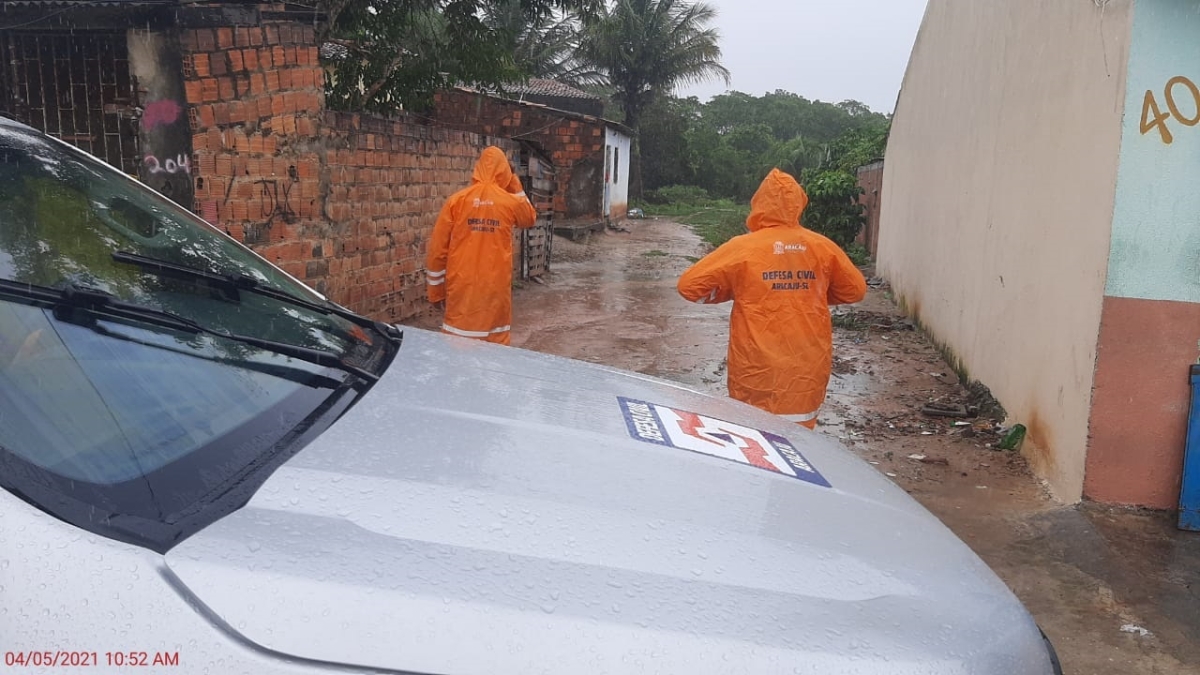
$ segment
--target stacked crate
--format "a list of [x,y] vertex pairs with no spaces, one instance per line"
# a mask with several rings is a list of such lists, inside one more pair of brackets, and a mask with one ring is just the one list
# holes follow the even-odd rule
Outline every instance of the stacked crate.
[[520,176],[526,192],[538,215],[534,228],[514,230],[514,279],[539,279],[549,271],[553,239],[553,201],[555,182],[555,169],[549,161],[532,151],[522,152]]

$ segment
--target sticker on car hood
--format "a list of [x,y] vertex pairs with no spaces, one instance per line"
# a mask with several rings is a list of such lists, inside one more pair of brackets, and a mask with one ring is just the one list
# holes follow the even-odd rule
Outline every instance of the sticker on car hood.
[[758,468],[793,477],[823,487],[832,486],[803,456],[787,439],[779,435],[691,412],[625,397],[617,397],[629,432],[633,438],[644,442],[691,451],[750,465]]

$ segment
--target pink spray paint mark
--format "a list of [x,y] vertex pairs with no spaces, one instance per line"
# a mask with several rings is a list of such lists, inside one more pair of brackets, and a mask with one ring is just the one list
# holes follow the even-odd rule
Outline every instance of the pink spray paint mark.
[[147,104],[144,110],[142,118],[142,124],[145,129],[150,130],[158,126],[172,124],[178,119],[181,111],[180,105],[176,102],[172,100],[163,100]]

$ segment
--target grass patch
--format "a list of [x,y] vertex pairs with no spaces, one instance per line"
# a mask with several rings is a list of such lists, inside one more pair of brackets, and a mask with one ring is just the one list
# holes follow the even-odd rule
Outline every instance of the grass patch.
[[844,249],[852,262],[857,266],[864,266],[870,264],[871,260],[869,250],[861,244],[857,243],[852,243]]
[[669,255],[667,252],[657,249],[644,252],[642,255],[646,257],[665,257]]
[[[741,204],[729,199],[713,199],[702,188],[691,186],[669,186],[647,193],[645,203],[639,205],[647,217],[659,217],[668,218],[691,226],[703,240],[715,248],[736,236],[746,233],[745,223],[750,211],[749,204]],[[855,266],[864,266],[872,262],[868,249],[861,244],[852,243],[844,249]]]
[[720,212],[710,211],[695,215],[682,221],[694,228],[703,240],[716,248],[736,236],[746,233],[745,222],[749,212],[749,206],[742,209],[737,208]]
[[719,246],[735,236],[745,233],[744,223],[749,213],[749,206],[726,199],[715,199],[708,196],[702,189],[688,186],[670,186],[648,194],[646,202],[640,206],[648,217],[664,217],[689,225],[708,243],[714,247]]

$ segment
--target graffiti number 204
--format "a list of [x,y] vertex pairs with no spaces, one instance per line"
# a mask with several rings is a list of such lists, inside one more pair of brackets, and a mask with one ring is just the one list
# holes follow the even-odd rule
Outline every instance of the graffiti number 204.
[[[1164,144],[1172,144],[1175,137],[1166,122],[1172,118],[1188,128],[1200,124],[1200,88],[1189,78],[1182,76],[1170,78],[1166,84],[1163,93],[1167,111],[1162,110],[1152,90],[1147,90],[1144,97],[1140,128],[1141,134],[1145,135],[1157,129]],[[1179,105],[1184,101],[1183,110]],[[1191,102],[1186,102],[1190,95]]]
[[144,162],[148,171],[153,174],[162,173],[174,174],[181,172],[186,174],[190,174],[191,168],[190,159],[185,155],[181,154],[174,158],[168,158],[162,162],[156,157],[152,155],[145,155]]

